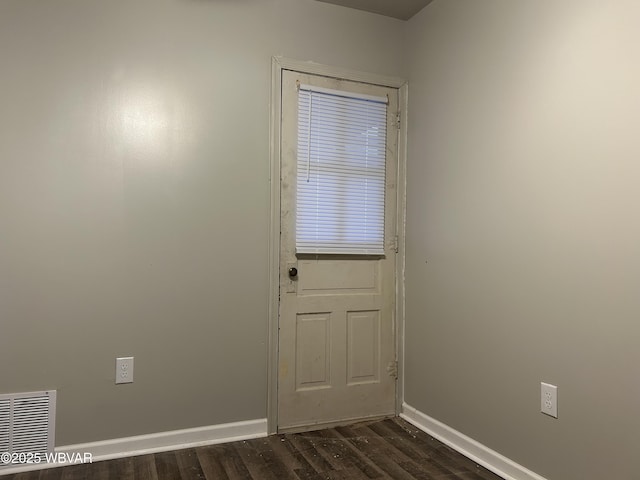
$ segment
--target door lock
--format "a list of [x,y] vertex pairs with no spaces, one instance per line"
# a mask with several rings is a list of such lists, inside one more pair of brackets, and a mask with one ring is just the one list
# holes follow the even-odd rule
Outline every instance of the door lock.
[[286,264],[287,272],[288,276],[285,281],[286,286],[285,287],[287,293],[296,293],[297,291],[298,277],[298,273],[297,262],[292,262]]

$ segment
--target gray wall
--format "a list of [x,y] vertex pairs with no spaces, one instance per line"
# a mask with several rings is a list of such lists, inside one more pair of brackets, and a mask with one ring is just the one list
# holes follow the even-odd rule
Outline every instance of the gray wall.
[[[61,445],[265,417],[268,301],[269,143],[269,107],[271,56],[280,55],[389,75],[402,75],[403,22],[307,0],[55,0],[3,0],[0,4],[0,393],[58,389],[57,445]],[[135,355],[135,384],[114,386],[114,358],[123,355]]]
[[[483,1],[437,0],[408,23],[407,54],[410,85],[406,299],[406,402],[551,480],[636,479],[640,468],[640,384],[637,367],[640,363],[640,132],[640,3],[631,0]],[[539,413],[539,381],[559,385],[559,420]]]

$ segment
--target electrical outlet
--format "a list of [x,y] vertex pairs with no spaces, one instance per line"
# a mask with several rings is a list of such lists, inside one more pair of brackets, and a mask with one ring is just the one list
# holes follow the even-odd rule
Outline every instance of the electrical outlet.
[[557,403],[558,397],[557,386],[541,382],[541,412],[554,418],[558,418],[558,408]]
[[116,359],[115,384],[129,383],[133,383],[134,363],[134,357],[120,357]]

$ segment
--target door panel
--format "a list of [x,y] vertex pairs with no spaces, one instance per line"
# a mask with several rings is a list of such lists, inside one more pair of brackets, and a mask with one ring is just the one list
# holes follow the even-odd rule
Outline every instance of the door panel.
[[[395,363],[395,261],[397,129],[395,123],[398,93],[395,89],[284,71],[282,80],[281,211],[278,401],[278,430],[309,427],[395,413],[395,396],[396,380],[393,368],[388,368]],[[318,87],[389,98],[386,147],[385,240],[384,255],[376,256],[295,254],[295,226],[296,212],[298,83]],[[289,268],[297,268],[297,276],[289,276]]]
[[331,366],[330,362],[331,344],[331,313],[316,313],[314,314],[298,314],[296,324],[296,391],[319,388],[330,387],[330,376]]
[[380,366],[379,362],[380,352],[380,334],[379,311],[366,311],[364,312],[347,312],[347,318],[348,352],[347,357],[348,365],[347,384],[352,385],[378,382],[380,375]]
[[299,275],[298,286],[298,295],[326,294],[379,293],[379,262],[350,262],[343,260],[300,260],[298,264]]

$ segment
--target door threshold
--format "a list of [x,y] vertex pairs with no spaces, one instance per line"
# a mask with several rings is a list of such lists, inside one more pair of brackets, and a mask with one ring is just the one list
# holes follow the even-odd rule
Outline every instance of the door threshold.
[[350,425],[363,422],[376,422],[384,419],[396,417],[395,413],[390,413],[388,414],[378,415],[361,417],[357,417],[326,422],[320,422],[312,424],[292,426],[290,427],[279,427],[277,432],[278,434],[287,433],[299,433],[306,432]]

